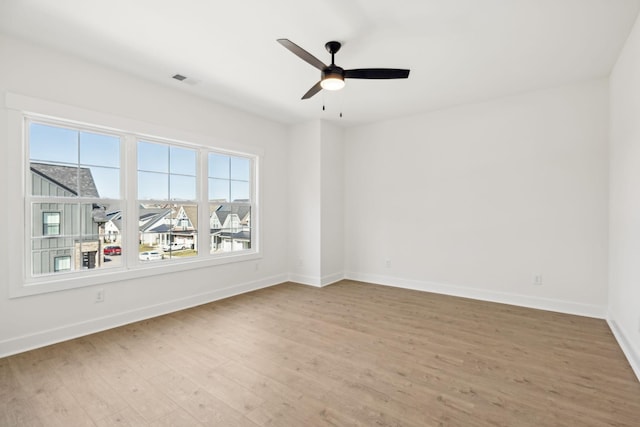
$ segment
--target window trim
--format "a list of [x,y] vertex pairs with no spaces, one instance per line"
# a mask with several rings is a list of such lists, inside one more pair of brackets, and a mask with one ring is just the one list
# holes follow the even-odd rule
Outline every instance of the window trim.
[[[24,125],[26,117],[37,121],[90,129],[94,131],[121,134],[126,134],[121,142],[121,172],[128,176],[135,170],[135,140],[139,139],[160,141],[198,149],[204,152],[200,156],[200,171],[206,171],[203,160],[210,151],[236,156],[252,158],[252,246],[251,250],[211,255],[208,250],[209,230],[205,230],[207,239],[199,238],[199,256],[186,259],[173,259],[151,265],[141,265],[137,261],[138,251],[123,251],[123,255],[129,258],[126,267],[101,270],[77,270],[70,273],[57,273],[34,278],[30,277],[30,247],[27,243],[31,233],[24,233],[25,228],[14,227],[8,236],[21,244],[20,250],[9,252],[10,298],[15,298],[153,276],[202,268],[210,268],[231,263],[254,261],[262,258],[260,242],[261,238],[259,194],[260,182],[260,164],[264,155],[264,149],[217,139],[207,135],[195,134],[177,129],[107,114],[11,93],[5,93],[5,100],[9,146],[7,152],[9,159],[20,159],[20,183],[8,189],[8,201],[18,209],[17,213],[25,221],[31,217],[29,199],[26,195],[28,171],[28,150]],[[138,184],[121,179],[122,209],[128,212],[135,212],[137,198],[126,197]],[[127,221],[122,233],[125,244],[129,245],[132,236],[137,237],[137,221]],[[200,172],[197,178],[200,191],[206,193],[206,172]],[[208,198],[204,197],[199,205],[199,215],[208,210]],[[16,177],[7,170],[4,175],[15,183]],[[33,224],[24,224],[30,228]]]

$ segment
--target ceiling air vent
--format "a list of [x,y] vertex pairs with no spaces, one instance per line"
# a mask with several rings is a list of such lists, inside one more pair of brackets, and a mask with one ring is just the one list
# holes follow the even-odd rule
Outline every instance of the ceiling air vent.
[[180,74],[176,74],[171,77],[179,81],[183,81],[188,78],[187,77]]

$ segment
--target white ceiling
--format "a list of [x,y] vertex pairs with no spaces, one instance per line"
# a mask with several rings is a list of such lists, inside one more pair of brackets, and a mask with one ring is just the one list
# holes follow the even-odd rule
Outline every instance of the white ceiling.
[[[255,0],[231,1],[199,0],[0,0],[0,31],[47,45],[150,80],[286,123],[322,118],[344,125],[368,122],[607,76],[638,14],[640,0],[393,0],[315,0],[311,2],[291,0]],[[323,91],[310,100],[299,99],[319,78],[320,72],[275,42],[279,38],[289,38],[327,64],[331,60],[323,45],[331,39],[344,43],[335,61],[345,69],[372,67],[411,68],[408,80],[347,80],[347,86],[340,93]],[[181,84],[170,77],[177,72],[190,78]]]

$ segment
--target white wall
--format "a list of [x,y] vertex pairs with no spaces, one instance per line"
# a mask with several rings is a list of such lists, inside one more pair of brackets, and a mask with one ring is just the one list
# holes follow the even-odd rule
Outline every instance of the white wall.
[[609,298],[609,322],[639,378],[640,378],[640,20],[638,20],[625,45],[610,78],[610,96],[611,114],[610,137],[610,251]]
[[343,130],[327,122],[321,122],[321,174],[322,178],[321,187],[321,225],[322,229],[321,238],[321,252],[322,256],[321,265],[321,280],[323,284],[332,283],[344,278],[344,147]]
[[288,234],[289,266],[291,274],[291,280],[301,283],[319,286],[321,274],[321,147],[320,121],[314,121],[290,127],[288,139],[289,144],[288,157],[288,181],[289,203],[287,211],[289,226],[287,230]]
[[[601,317],[605,315],[607,298],[608,96],[606,79],[578,85],[534,92],[502,99],[348,129],[346,133],[345,171],[346,276],[355,279]],[[531,279],[537,274],[542,275],[542,285],[534,286]]]
[[[256,261],[236,263],[101,285],[105,292],[105,302],[94,304],[95,287],[84,288],[13,299],[8,298],[7,271],[21,266],[9,265],[7,259],[12,247],[5,237],[0,249],[0,356],[137,319],[151,316],[256,288],[282,282],[288,277],[285,207],[287,203],[286,186],[287,128],[282,125],[197,98],[171,88],[142,81],[131,76],[46,49],[0,35],[0,93],[9,92],[120,117],[182,133],[196,135],[216,146],[221,143],[227,148],[255,147],[264,153],[261,165],[261,192],[262,258]],[[1,108],[0,113],[0,154],[2,173],[0,196],[5,201],[0,218],[3,236],[11,235],[10,231],[23,225],[23,220],[11,214],[11,206],[20,206],[23,200],[7,200],[10,185],[19,182],[21,158],[8,158],[8,153],[16,151],[7,137],[7,109]]]
[[291,127],[289,134],[289,149],[288,153],[289,171],[289,208],[287,212],[289,220],[289,250],[290,280],[315,286],[323,286],[341,280],[344,276],[343,229],[344,225],[343,158],[343,130],[324,121],[313,121]]

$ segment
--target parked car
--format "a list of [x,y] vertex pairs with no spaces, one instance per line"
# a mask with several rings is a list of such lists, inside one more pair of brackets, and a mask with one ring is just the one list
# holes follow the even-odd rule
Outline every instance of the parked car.
[[187,248],[186,247],[183,243],[181,243],[174,242],[169,245],[164,245],[162,249],[166,252],[171,251],[183,250]]
[[104,255],[121,255],[122,253],[121,247],[119,246],[106,246],[104,249]]
[[163,259],[163,253],[159,251],[145,251],[139,253],[139,259],[144,261],[147,260],[158,260]]

